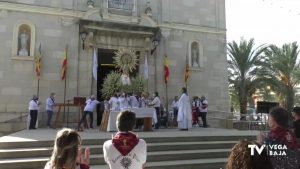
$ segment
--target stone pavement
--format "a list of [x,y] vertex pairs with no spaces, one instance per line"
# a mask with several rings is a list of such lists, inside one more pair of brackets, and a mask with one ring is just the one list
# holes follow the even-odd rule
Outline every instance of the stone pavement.
[[[208,128],[193,128],[188,131],[180,131],[177,129],[162,129],[156,130],[152,132],[137,132],[140,138],[149,137],[175,137],[202,136],[234,136],[232,135],[239,136],[247,136],[251,135],[253,136],[259,134],[259,131],[241,131],[233,129]],[[59,129],[39,129],[35,130],[25,130],[14,133],[6,136],[0,137],[0,142],[12,142],[41,141],[45,141],[54,140],[56,133]],[[115,132],[101,132],[97,129],[91,129],[89,130],[85,130],[84,132],[80,132],[82,139],[110,139]]]

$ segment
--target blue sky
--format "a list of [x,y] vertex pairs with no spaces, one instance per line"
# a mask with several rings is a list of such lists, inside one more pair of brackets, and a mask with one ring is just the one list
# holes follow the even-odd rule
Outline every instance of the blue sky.
[[228,42],[234,40],[239,41],[241,36],[247,39],[253,37],[257,45],[265,43],[272,44],[281,45],[285,43],[289,43],[295,41],[297,41],[300,46],[300,0],[226,0],[226,8],[227,40]]

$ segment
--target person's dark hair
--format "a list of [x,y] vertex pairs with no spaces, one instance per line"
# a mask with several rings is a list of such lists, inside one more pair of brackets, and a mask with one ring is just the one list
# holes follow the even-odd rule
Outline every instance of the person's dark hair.
[[116,124],[119,131],[122,132],[132,131],[136,123],[136,117],[135,113],[128,110],[120,112],[118,116],[117,115],[117,120]]
[[292,111],[296,114],[300,116],[300,107],[294,107]]
[[183,86],[182,91],[183,93],[187,93],[187,89],[184,87]]
[[265,149],[264,149],[260,155],[255,150],[253,156],[251,156],[251,149],[247,147],[249,146],[247,145],[259,145],[259,144],[253,141],[241,140],[240,142],[235,145],[234,146],[229,156],[228,161],[226,167],[226,169],[273,169],[273,167],[270,159]]
[[288,114],[287,110],[281,107],[275,107],[270,110],[270,114],[277,123],[279,125],[286,128],[287,127],[288,127],[289,114]]
[[153,94],[155,94],[155,97],[159,97],[159,95],[157,91]]

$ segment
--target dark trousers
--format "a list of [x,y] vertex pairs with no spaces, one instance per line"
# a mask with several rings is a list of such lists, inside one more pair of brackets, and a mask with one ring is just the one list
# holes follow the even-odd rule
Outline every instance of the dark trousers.
[[47,120],[47,126],[50,127],[51,127],[51,120],[53,115],[53,111],[49,110],[47,110],[48,119]]
[[86,119],[87,114],[89,114],[90,120],[90,128],[93,128],[93,112],[88,111],[84,111],[84,114],[82,118],[79,123],[79,128],[80,126]]
[[30,122],[29,129],[35,129],[37,119],[38,111],[39,110],[30,110]]
[[173,108],[173,126],[177,126],[177,122],[178,110],[177,108]]
[[158,129],[160,127],[161,123],[161,118],[160,113],[161,115],[160,111],[160,107],[154,107],[156,111],[157,119],[157,123],[155,125],[155,129]]
[[200,115],[202,119],[203,123],[203,127],[207,127],[207,123],[206,118],[207,112],[200,112]]

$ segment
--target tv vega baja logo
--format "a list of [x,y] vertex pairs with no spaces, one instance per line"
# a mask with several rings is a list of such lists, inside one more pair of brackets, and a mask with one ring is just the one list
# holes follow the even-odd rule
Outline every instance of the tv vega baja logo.
[[287,150],[287,146],[285,145],[279,145],[281,144],[275,145],[276,144],[270,145],[266,145],[264,144],[260,146],[253,144],[252,145],[248,145],[248,148],[252,149],[251,150],[250,155],[254,157],[255,149],[260,156],[264,149],[265,149],[267,153],[267,155],[274,156],[285,156],[286,154],[285,150]]

